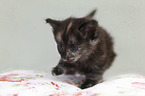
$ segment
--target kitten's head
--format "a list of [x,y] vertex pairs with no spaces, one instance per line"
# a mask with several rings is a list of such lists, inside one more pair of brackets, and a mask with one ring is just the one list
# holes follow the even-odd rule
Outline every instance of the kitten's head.
[[56,41],[59,53],[60,53],[61,57],[62,60],[66,62],[73,63],[79,60],[87,59],[90,54],[92,54],[95,49],[99,39],[98,37],[99,33],[98,29],[98,25],[97,21],[93,19],[94,13],[95,15],[96,9],[86,16],[82,18],[73,18],[71,17],[67,19],[62,21],[55,20],[49,19],[51,18],[46,19],[46,22],[50,24],[52,26],[53,30],[54,37]]

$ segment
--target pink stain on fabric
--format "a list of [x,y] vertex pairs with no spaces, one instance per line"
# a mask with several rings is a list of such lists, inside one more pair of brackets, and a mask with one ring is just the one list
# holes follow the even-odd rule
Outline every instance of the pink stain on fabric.
[[93,93],[90,91],[85,91],[83,92],[79,92],[75,94],[71,95],[74,96],[97,96],[99,94]]
[[68,96],[70,95],[60,94],[51,94],[48,96]]
[[132,85],[133,83],[133,87],[143,89],[145,89],[145,83],[143,82],[133,82]]

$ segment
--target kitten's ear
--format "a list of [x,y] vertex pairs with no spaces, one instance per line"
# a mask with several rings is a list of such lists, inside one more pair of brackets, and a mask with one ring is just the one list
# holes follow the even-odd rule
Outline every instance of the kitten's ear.
[[98,24],[96,20],[91,20],[89,21],[88,21],[82,24],[79,28],[79,30],[81,34],[85,39],[88,38],[92,39],[92,40],[96,38],[97,36],[98,30],[97,32]]
[[54,20],[49,18],[47,18],[46,21],[46,23],[49,23],[54,29],[60,26],[61,25],[61,21]]
[[96,10],[96,9],[92,11],[85,17],[92,18],[93,18],[94,14],[95,16]]

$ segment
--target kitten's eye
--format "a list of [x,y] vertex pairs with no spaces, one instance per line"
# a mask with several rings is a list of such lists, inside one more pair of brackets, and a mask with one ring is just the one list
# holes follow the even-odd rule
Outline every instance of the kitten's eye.
[[61,52],[62,50],[63,52],[64,48],[62,44],[58,44],[58,48]]
[[72,46],[72,51],[77,51],[78,50],[78,46]]

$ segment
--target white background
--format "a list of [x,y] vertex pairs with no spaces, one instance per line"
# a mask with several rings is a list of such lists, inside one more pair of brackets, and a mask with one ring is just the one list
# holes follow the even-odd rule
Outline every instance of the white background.
[[0,0],[0,72],[3,72],[16,69],[25,69],[38,70],[42,70],[46,72],[50,72],[52,67],[53,67],[58,63],[59,59],[59,55],[57,51],[56,46],[51,29],[50,25],[45,23],[45,19],[49,17],[54,19],[61,20],[71,16],[78,17],[84,16],[97,7],[98,11],[95,17],[99,22],[99,25],[104,27],[114,38],[115,44],[115,50],[118,55],[112,67],[106,72],[105,77],[115,76],[121,74],[135,73],[145,75],[145,0]]

